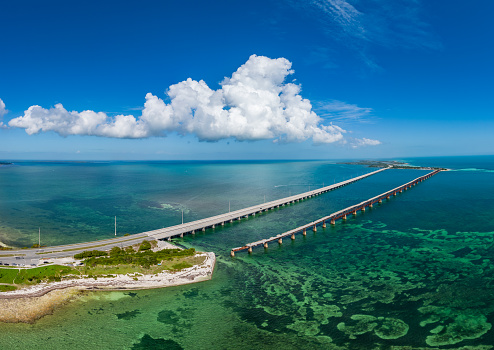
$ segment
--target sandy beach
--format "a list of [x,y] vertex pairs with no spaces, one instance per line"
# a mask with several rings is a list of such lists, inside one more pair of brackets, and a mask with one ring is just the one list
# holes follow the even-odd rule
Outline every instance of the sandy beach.
[[74,279],[57,282],[43,283],[30,287],[12,291],[0,293],[0,322],[32,322],[41,317],[52,312],[57,307],[67,302],[78,295],[82,290],[132,290],[162,288],[187,284],[210,280],[212,276],[216,260],[214,252],[197,253],[197,257],[205,257],[204,263],[175,272],[164,271],[153,275],[130,274],[124,275],[113,275],[116,277]]

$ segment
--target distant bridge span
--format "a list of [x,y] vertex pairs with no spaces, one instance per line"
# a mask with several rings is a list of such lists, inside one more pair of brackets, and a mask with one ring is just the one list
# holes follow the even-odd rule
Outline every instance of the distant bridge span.
[[198,231],[204,231],[208,228],[214,228],[219,225],[223,225],[227,222],[232,222],[236,220],[240,220],[245,217],[254,216],[259,213],[300,201],[309,198],[337,189],[365,178],[373,175],[388,169],[389,168],[383,168],[378,170],[347,180],[328,186],[295,195],[264,203],[242,209],[207,218],[186,223],[161,229],[145,232],[143,233],[154,239],[170,239],[177,236],[181,237],[185,234],[194,234]]

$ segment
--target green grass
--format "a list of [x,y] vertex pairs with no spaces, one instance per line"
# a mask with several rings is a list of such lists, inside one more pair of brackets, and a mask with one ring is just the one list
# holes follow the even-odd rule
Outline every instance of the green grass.
[[35,284],[39,281],[53,281],[67,275],[73,274],[80,275],[79,271],[70,267],[55,265],[51,265],[30,269],[6,269],[0,268],[0,283],[19,284]]
[[0,268],[0,283],[13,283],[13,281],[16,277],[19,271],[17,270],[19,269],[14,269]]
[[12,291],[17,289],[17,287],[12,285],[0,285],[0,292],[3,292]]

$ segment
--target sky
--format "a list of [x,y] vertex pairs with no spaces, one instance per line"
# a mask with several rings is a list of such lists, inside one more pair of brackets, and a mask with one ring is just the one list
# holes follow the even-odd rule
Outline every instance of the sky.
[[255,0],[247,1],[223,0],[208,2],[193,0],[171,1],[25,1],[3,2],[0,19],[0,159],[97,160],[326,159],[400,158],[430,156],[494,154],[494,114],[492,104],[494,89],[494,28],[491,17],[494,12],[494,2],[486,0],[472,2],[408,0]]

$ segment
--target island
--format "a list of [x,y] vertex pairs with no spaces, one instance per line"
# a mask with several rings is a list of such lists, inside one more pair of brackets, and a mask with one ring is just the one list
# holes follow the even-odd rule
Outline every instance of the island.
[[89,291],[102,290],[132,290],[168,287],[210,280],[215,266],[215,254],[211,252],[196,252],[194,248],[184,249],[163,241],[149,241],[145,240],[138,244],[126,247],[113,247],[110,251],[90,250],[67,257],[41,260],[38,267],[0,267],[0,322],[24,322],[31,323],[69,301]]
[[339,164],[358,165],[362,165],[373,168],[386,168],[403,169],[426,170],[438,170],[445,171],[450,170],[446,168],[436,167],[429,167],[417,166],[411,165],[405,162],[398,161],[374,160],[359,160],[361,161],[345,162],[337,163]]

